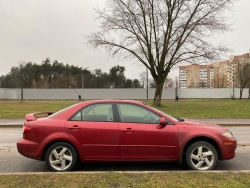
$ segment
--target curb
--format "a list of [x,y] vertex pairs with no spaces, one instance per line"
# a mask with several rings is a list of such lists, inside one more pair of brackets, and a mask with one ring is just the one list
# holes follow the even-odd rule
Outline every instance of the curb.
[[246,127],[250,126],[250,124],[216,124],[224,127]]
[[102,171],[96,172],[98,171],[93,172],[89,171],[83,172],[73,172],[75,171],[69,172],[24,172],[6,173],[0,173],[0,176],[20,175],[40,175],[51,174],[55,175],[66,174],[98,174],[106,173],[125,174],[147,174],[151,173],[155,174],[160,173],[197,173],[216,173],[214,174],[223,173],[236,173],[234,174],[241,173],[250,173],[250,170],[223,170],[215,171],[217,170],[204,171],[186,170],[182,170],[184,171]]
[[22,128],[24,126],[22,125],[0,125],[0,128]]

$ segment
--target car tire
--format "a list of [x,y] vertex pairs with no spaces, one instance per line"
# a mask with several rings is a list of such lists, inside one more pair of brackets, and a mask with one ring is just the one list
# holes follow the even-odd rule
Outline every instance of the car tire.
[[59,172],[68,171],[74,169],[78,161],[78,156],[76,151],[74,147],[68,143],[64,142],[57,142],[49,147],[46,153],[45,158],[46,165],[53,171]]
[[194,170],[211,170],[216,166],[218,159],[218,155],[217,151],[213,145],[207,142],[203,141],[199,141],[191,144],[187,149],[185,155],[186,164],[189,169]]

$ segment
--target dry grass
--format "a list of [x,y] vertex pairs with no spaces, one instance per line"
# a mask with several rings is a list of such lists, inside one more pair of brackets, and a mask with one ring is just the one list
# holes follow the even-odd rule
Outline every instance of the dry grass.
[[73,188],[78,187],[108,187],[112,188],[143,187],[190,187],[207,187],[234,188],[250,187],[250,173],[233,173],[227,172],[223,173],[209,172],[189,172],[177,172],[155,173],[112,173],[114,172],[106,173],[92,173],[88,174],[84,173],[50,173],[44,174],[0,175],[0,188],[42,188],[53,187],[57,188],[64,187],[69,187]]

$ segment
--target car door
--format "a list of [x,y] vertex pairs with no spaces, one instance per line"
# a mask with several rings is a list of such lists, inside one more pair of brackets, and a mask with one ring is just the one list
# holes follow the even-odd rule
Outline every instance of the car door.
[[88,106],[77,112],[66,124],[66,129],[71,138],[80,144],[82,148],[81,151],[81,155],[85,159],[115,159],[119,157],[119,137],[118,124],[115,120],[115,117],[113,113],[113,105],[110,103],[99,103],[101,104],[96,104]]
[[122,103],[118,104],[117,103],[117,107],[121,121],[119,122],[120,136],[121,159],[136,159],[140,160],[145,159],[176,159],[178,151],[178,133],[176,125],[171,124],[164,126],[160,126],[159,123],[160,116],[157,114],[143,107],[137,105]]

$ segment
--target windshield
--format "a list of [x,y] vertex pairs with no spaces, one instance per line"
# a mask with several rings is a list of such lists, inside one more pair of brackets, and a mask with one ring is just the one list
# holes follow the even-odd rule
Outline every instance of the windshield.
[[176,117],[171,116],[155,108],[151,106],[151,108],[152,108],[158,112],[162,113],[163,114],[169,118],[170,119],[175,120],[173,121],[183,122],[184,120],[184,119]]

